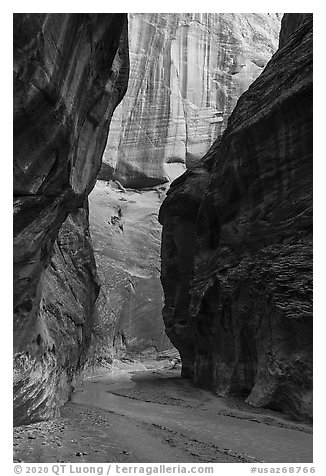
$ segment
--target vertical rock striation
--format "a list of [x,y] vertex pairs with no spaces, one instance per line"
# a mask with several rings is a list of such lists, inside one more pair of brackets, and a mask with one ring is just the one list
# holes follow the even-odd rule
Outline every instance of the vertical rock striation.
[[75,374],[81,369],[90,338],[93,308],[99,289],[88,227],[88,195],[95,183],[106,141],[112,113],[124,94],[127,84],[129,67],[128,58],[127,19],[126,14],[14,14],[14,422],[19,424],[55,416],[60,405],[67,400]]
[[95,361],[121,355],[126,351],[138,352],[147,348],[161,350],[170,344],[164,333],[161,317],[162,293],[159,281],[159,224],[155,221],[164,193],[159,184],[182,173],[186,166],[193,168],[198,158],[206,151],[216,135],[225,128],[226,120],[238,97],[256,77],[276,49],[280,18],[274,14],[129,14],[129,29],[131,60],[131,72],[127,93],[114,115],[100,175],[100,179],[118,179],[125,188],[113,180],[108,184],[98,182],[90,197],[91,216],[90,227],[101,284],[93,347]]
[[160,211],[160,220],[163,225],[162,256],[162,279],[165,295],[164,317],[167,334],[179,349],[186,374],[192,375],[195,383],[222,395],[244,395],[250,404],[280,410],[298,419],[310,419],[312,415],[312,19],[310,14],[297,17],[287,14],[283,18],[279,49],[259,77],[240,98],[231,116],[221,140],[216,141],[193,173],[189,171],[174,182]]
[[115,112],[110,133],[110,139],[105,151],[100,178],[105,179],[116,178],[127,187],[148,187],[172,180],[198,161],[226,127],[227,120],[239,97],[257,77],[276,50],[280,26],[280,14],[237,14],[201,13],[167,14],[152,13],[148,14],[129,14],[131,68],[130,80],[125,98]]

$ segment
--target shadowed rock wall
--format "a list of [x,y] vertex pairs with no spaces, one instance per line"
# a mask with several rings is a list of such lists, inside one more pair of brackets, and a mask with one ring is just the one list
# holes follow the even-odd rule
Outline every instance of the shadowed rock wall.
[[93,308],[99,289],[93,253],[88,230],[88,195],[95,183],[106,141],[112,113],[126,91],[129,68],[127,30],[127,18],[125,14],[14,14],[14,420],[17,424],[55,416],[61,404],[67,401],[75,375],[82,366],[90,338]]
[[281,410],[299,419],[310,419],[312,414],[312,16],[287,14],[282,23],[285,31],[281,32],[281,46],[260,76],[240,98],[228,122],[228,126],[221,140],[216,141],[195,170],[186,172],[173,183],[160,211],[160,220],[163,225],[162,254],[162,282],[165,294],[164,319],[167,333],[179,350],[182,358],[184,375],[192,376],[196,384],[208,388],[221,395],[232,394],[245,396],[250,404]]
[[227,120],[239,97],[258,76],[277,48],[281,14],[237,14],[203,13],[165,14],[129,14],[129,29],[131,64],[130,80],[125,98],[115,112],[110,132],[110,138],[104,154],[100,178],[107,179],[114,177],[127,187],[148,187],[172,180],[196,163],[208,149],[216,138],[226,128]]
[[182,173],[187,166],[192,168],[220,132],[225,128],[227,119],[239,96],[257,76],[276,49],[281,17],[274,14],[129,14],[129,36],[131,60],[131,70],[127,93],[114,113],[100,175],[101,180],[117,178],[126,188],[111,180],[107,185],[99,180],[90,197],[90,227],[101,284],[93,347],[95,361],[106,361],[112,357],[123,356],[126,351],[137,352],[150,348],[161,350],[171,345],[164,332],[161,314],[163,295],[159,281],[160,266],[159,249],[160,226],[156,219],[159,208],[165,196],[164,186],[156,185]]

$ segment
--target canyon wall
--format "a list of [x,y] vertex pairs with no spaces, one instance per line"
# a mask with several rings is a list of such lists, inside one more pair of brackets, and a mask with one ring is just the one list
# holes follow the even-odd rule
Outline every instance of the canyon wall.
[[55,416],[64,402],[68,399],[75,376],[82,366],[90,342],[94,303],[99,291],[99,286],[89,232],[88,217],[88,195],[95,184],[107,138],[112,113],[124,94],[127,86],[129,67],[127,27],[127,16],[123,14],[14,14],[14,336],[14,424],[20,424]]
[[98,363],[109,361],[113,358],[149,350],[156,352],[172,345],[165,335],[161,314],[163,294],[159,279],[160,271],[159,241],[161,230],[156,218],[168,184],[157,185],[183,173],[186,167],[192,167],[226,126],[227,119],[239,96],[258,75],[276,50],[280,25],[280,14],[129,14],[130,76],[127,93],[113,115],[108,142],[104,155],[100,178],[90,197],[90,228],[101,286],[97,309],[93,343],[89,360]]
[[312,15],[287,14],[283,18],[279,49],[258,78],[240,98],[230,118],[222,138],[216,141],[197,166],[174,181],[160,210],[160,221],[163,225],[161,277],[165,295],[163,314],[167,334],[180,351],[184,375],[192,377],[195,383],[220,395],[242,395],[252,405],[280,410],[298,419],[312,419]]
[[165,195],[164,187],[158,187],[151,190],[141,190],[124,189],[119,183],[98,181],[89,197],[90,207],[90,228],[101,288],[96,305],[93,340],[88,359],[90,365],[110,363],[113,358],[120,358],[145,353],[154,357],[161,351],[171,348],[172,344],[165,334],[161,313],[163,305],[163,295],[160,279],[160,257],[161,228],[157,220],[158,211]]
[[196,163],[226,127],[227,120],[239,97],[258,76],[277,48],[281,14],[184,13],[172,14],[129,14],[129,27],[131,72],[127,93],[114,114],[110,131],[109,141],[104,154],[100,178],[107,180],[111,178],[118,179],[124,186],[136,188],[149,187],[172,180]]

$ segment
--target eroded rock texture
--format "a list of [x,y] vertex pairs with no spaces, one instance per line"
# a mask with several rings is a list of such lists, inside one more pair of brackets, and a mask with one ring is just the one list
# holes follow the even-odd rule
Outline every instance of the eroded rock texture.
[[91,195],[91,231],[101,282],[94,347],[95,361],[121,355],[126,351],[137,352],[150,347],[160,350],[170,344],[164,333],[161,319],[162,295],[159,279],[159,244],[160,228],[156,218],[164,193],[158,183],[183,173],[186,161],[191,168],[212,142],[212,138],[224,128],[227,117],[240,94],[258,74],[276,49],[280,18],[276,15],[256,14],[130,14],[129,32],[131,55],[131,72],[127,94],[115,112],[111,124],[108,144],[105,151],[100,179],[118,178],[121,184],[135,189],[121,187],[112,179],[108,185],[99,182]]
[[157,213],[165,195],[160,188],[144,191],[125,189],[118,183],[112,182],[108,184],[99,180],[90,196],[90,229],[101,286],[101,290],[96,304],[97,310],[95,322],[93,343],[89,355],[89,362],[98,363],[107,362],[114,358],[120,358],[128,354],[137,354],[150,351],[153,355],[172,346],[165,333],[161,313],[163,305],[163,293],[160,281],[160,263],[159,263],[161,228],[157,220]]
[[299,419],[312,418],[312,18],[308,14],[294,19],[289,13],[283,21],[286,31],[281,34],[281,46],[260,76],[240,98],[221,140],[214,143],[195,171],[188,171],[174,182],[160,211],[160,219],[163,226],[162,257],[162,279],[165,295],[164,317],[167,333],[179,350],[183,361],[185,375],[192,375],[195,383],[221,394],[245,395],[249,404],[281,410]]
[[82,365],[90,339],[93,308],[99,289],[94,258],[89,236],[87,196],[94,186],[106,141],[112,113],[126,90],[129,69],[128,60],[127,19],[125,14],[14,14],[14,422],[19,424],[56,415],[60,405],[68,399],[74,377]]
[[153,13],[149,14],[129,14],[131,66],[130,80],[125,98],[115,112],[110,132],[110,139],[105,151],[100,178],[116,178],[124,185],[130,187],[148,187],[174,179],[197,162],[209,148],[215,139],[226,128],[227,120],[239,97],[258,76],[277,48],[281,14],[228,14],[208,13],[162,14]]

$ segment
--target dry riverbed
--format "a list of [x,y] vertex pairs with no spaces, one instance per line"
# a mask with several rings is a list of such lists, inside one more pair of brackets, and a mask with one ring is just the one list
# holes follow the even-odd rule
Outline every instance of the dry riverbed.
[[75,391],[72,400],[62,408],[61,418],[48,422],[42,422],[14,428],[14,449],[16,461],[33,462],[123,462],[127,463],[152,462],[163,463],[244,462],[312,462],[312,426],[292,422],[276,412],[252,408],[239,400],[227,398],[219,398],[208,392],[194,387],[190,380],[180,379],[180,367],[167,360],[158,362],[148,360],[144,362],[132,362],[116,363],[114,370],[98,369],[94,375],[88,375]]

